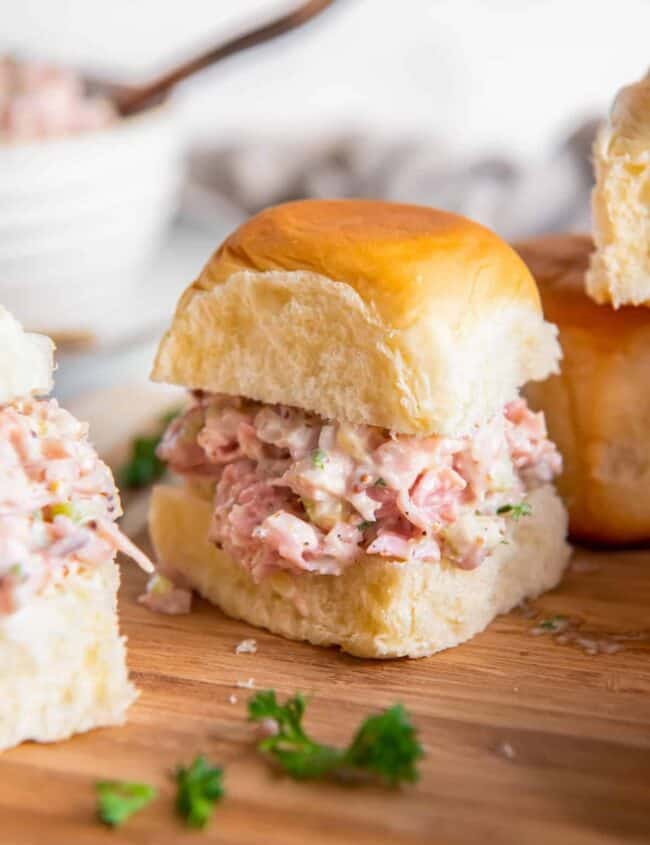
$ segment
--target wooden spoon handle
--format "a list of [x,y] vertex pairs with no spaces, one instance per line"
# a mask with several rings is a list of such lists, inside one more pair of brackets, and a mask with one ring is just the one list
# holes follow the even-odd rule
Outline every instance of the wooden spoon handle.
[[237,53],[271,40],[304,24],[332,4],[335,0],[310,0],[300,7],[255,29],[237,36],[206,52],[177,66],[157,79],[141,87],[122,89],[115,94],[115,102],[121,115],[126,116],[139,111],[159,99],[179,82],[209,66]]

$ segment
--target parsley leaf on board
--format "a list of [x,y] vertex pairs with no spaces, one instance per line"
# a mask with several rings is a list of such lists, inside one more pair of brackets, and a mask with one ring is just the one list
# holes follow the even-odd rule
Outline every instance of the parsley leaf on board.
[[134,814],[146,806],[157,797],[157,789],[147,784],[134,782],[112,781],[98,781],[95,786],[97,797],[97,808],[100,821],[109,826],[118,827]]
[[271,720],[277,725],[277,731],[259,742],[258,749],[269,756],[290,776],[297,780],[332,778],[344,779],[354,777],[381,781],[394,787],[403,782],[414,782],[418,779],[417,762],[424,754],[407,713],[401,705],[396,705],[364,720],[349,746],[343,749],[318,743],[305,732],[302,723],[307,701],[301,694],[294,695],[283,704],[279,703],[273,690],[257,693],[248,703],[249,720],[256,722]]
[[546,631],[550,631],[555,633],[563,631],[568,626],[569,622],[568,617],[561,615],[556,615],[541,621],[537,627]]
[[376,715],[368,717],[361,725],[345,754],[345,764],[355,770],[368,772],[391,786],[396,786],[402,782],[412,783],[418,780],[417,762],[423,755],[423,750],[417,739],[416,733],[404,708],[399,704],[391,707]]
[[212,814],[215,804],[224,796],[223,777],[223,770],[219,767],[215,767],[203,756],[197,756],[188,768],[178,766],[175,775],[177,785],[176,808],[178,813],[182,816],[189,827],[198,828],[205,828]]

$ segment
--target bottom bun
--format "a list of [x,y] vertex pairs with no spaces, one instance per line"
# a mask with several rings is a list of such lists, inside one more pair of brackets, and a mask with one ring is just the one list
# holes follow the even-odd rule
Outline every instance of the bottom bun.
[[150,514],[150,533],[162,571],[180,574],[197,591],[230,615],[289,638],[326,646],[337,645],[350,654],[370,658],[423,657],[461,643],[485,628],[497,614],[506,612],[525,598],[534,597],[558,584],[571,552],[565,541],[567,525],[566,511],[550,484],[529,494],[533,514],[512,522],[507,540],[475,570],[465,572],[449,563],[396,562],[372,556],[350,567],[341,576],[277,573],[256,584],[245,570],[206,539],[212,511],[211,503],[181,487],[160,486],[154,489]]
[[117,565],[110,560],[91,572],[69,575],[63,584],[52,586],[22,609],[0,619],[0,749],[8,748],[26,740],[45,742],[60,740],[95,727],[123,723],[126,710],[137,694],[127,675],[124,640],[119,636],[116,609],[119,572]]

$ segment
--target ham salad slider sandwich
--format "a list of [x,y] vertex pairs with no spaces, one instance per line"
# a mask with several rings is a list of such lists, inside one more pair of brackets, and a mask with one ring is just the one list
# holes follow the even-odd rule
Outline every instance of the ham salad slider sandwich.
[[149,525],[163,576],[191,587],[232,615],[288,637],[341,648],[366,657],[423,656],[460,643],[484,628],[498,614],[558,583],[568,557],[565,510],[552,485],[562,460],[546,434],[543,416],[531,413],[517,391],[522,384],[557,371],[559,352],[555,328],[544,322],[536,285],[517,254],[491,232],[461,217],[427,208],[371,201],[298,201],[260,212],[228,238],[180,300],[172,325],[160,344],[152,378],[185,386],[192,392],[189,408],[169,428],[158,453],[185,482],[182,486],[159,486],[153,496]]
[[118,633],[116,606],[119,571],[113,559],[122,550],[150,570],[150,562],[121,534],[114,521],[121,514],[118,494],[109,469],[100,461],[87,439],[87,429],[51,399],[43,398],[51,388],[53,345],[47,337],[25,333],[17,321],[0,307],[0,750],[27,740],[52,741],[101,725],[120,724],[136,693],[127,676],[124,641]]

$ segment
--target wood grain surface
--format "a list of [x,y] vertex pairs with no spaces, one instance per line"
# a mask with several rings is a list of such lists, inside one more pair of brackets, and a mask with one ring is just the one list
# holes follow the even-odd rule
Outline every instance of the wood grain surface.
[[[189,617],[155,616],[136,602],[145,577],[132,565],[124,564],[121,597],[122,626],[129,639],[129,663],[141,693],[125,727],[98,730],[54,746],[24,745],[0,757],[0,842],[4,845],[94,845],[98,843],[226,843],[234,845],[319,845],[323,843],[556,843],[560,844],[650,842],[650,644],[647,637],[629,640],[618,654],[587,655],[578,647],[557,644],[551,635],[531,636],[536,620],[517,612],[500,618],[487,631],[465,645],[420,661],[371,662],[281,639],[230,619],[200,600]],[[427,751],[419,784],[393,792],[379,787],[347,787],[331,784],[296,784],[274,773],[254,750],[254,730],[245,719],[245,703],[251,692],[236,685],[251,678],[258,689],[274,687],[283,695],[299,690],[312,695],[307,726],[325,741],[344,743],[367,712],[400,701],[410,710]],[[565,613],[579,620],[591,638],[621,632],[638,634],[650,625],[650,552],[580,553],[576,555],[577,568],[569,572],[563,586],[534,603],[539,618]],[[205,832],[186,831],[174,814],[171,769],[200,752],[225,766],[227,795]],[[101,778],[137,779],[158,785],[161,797],[117,832],[105,829],[95,820],[93,782]],[[258,653],[236,655],[237,642],[254,635]]]

